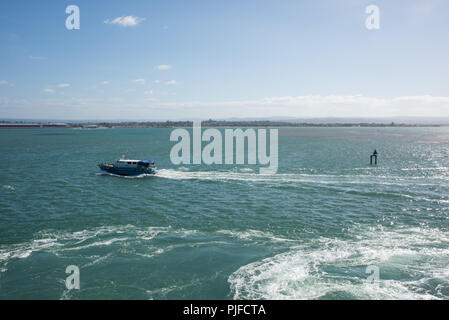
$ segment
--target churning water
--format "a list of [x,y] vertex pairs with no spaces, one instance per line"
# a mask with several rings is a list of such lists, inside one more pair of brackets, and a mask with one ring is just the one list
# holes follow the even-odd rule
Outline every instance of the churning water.
[[[0,298],[77,299],[119,298],[126,299],[449,299],[449,128],[281,128],[279,132],[279,168],[276,174],[260,175],[257,167],[247,165],[241,166],[173,165],[170,161],[170,129],[119,129],[97,130],[47,129],[3,129],[0,135]],[[131,158],[156,160],[158,175],[127,178],[100,173],[95,164],[105,161],[114,161],[125,153]],[[74,264],[80,268],[80,290],[67,290],[65,268]],[[368,281],[367,266],[379,267],[379,282]],[[379,166],[369,166],[369,156],[375,148],[379,153]]]

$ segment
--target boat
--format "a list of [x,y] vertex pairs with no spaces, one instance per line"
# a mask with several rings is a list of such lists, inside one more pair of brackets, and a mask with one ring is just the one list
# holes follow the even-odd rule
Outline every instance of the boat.
[[155,167],[155,162],[151,160],[136,160],[124,159],[120,159],[113,163],[102,163],[98,164],[99,168],[103,171],[114,174],[118,175],[127,176],[134,176],[144,174],[156,174]]

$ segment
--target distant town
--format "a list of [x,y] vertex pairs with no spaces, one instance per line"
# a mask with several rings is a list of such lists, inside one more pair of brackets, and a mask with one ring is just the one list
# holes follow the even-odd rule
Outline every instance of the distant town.
[[[103,128],[165,128],[192,127],[193,121],[142,121],[106,122],[51,122],[47,121],[37,122],[0,120],[0,129],[23,128],[84,128],[88,129]],[[285,121],[263,120],[239,120],[235,121],[229,120],[214,120],[210,119],[201,122],[202,127],[439,127],[442,125],[436,124],[415,124],[390,122],[386,123],[372,122],[362,122],[358,123],[348,122],[334,122],[326,123],[304,122]]]

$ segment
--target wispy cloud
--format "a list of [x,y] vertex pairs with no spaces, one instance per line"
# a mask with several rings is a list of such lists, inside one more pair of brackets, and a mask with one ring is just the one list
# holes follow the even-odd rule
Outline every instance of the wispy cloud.
[[419,2],[421,3],[416,3],[412,4],[412,12],[413,12],[415,16],[427,17],[431,15],[433,13],[434,9],[434,4],[433,4],[429,2]]
[[107,85],[111,82],[107,81],[103,81],[102,80],[101,85]]
[[1,38],[4,38],[8,40],[18,40],[20,39],[19,35],[13,33],[5,32],[1,32],[0,34]]
[[[59,84],[47,86],[47,88],[44,88],[43,91],[44,93],[53,94],[57,92],[56,88],[57,89],[60,89],[67,88],[71,86],[71,84],[67,83],[59,83]],[[61,92],[60,92],[61,94],[63,93]]]
[[0,80],[0,85],[4,84],[8,84],[9,82],[5,80]]
[[136,79],[132,80],[134,82],[140,84],[145,84],[145,79],[141,78]]
[[153,89],[144,91],[144,94],[147,95],[170,95],[171,93],[167,91],[159,90],[151,90]]
[[180,110],[190,109],[192,115],[208,117],[296,117],[304,118],[325,117],[360,117],[423,116],[429,117],[434,116],[449,116],[449,109],[447,108],[449,97],[428,96],[405,96],[387,99],[357,95],[329,95],[325,96],[315,95],[305,96],[281,96],[250,100],[209,101],[161,102],[152,107],[157,108],[163,108],[169,114],[171,109],[174,114]]
[[28,58],[32,60],[46,60],[47,58],[48,57],[42,56],[37,56],[29,55]]
[[424,95],[422,96],[405,96],[394,98],[393,97],[392,101],[397,102],[418,102],[424,104],[441,103],[448,104],[449,106],[449,97],[439,96]]
[[[190,118],[222,118],[239,117],[243,118],[284,117],[309,118],[331,117],[350,118],[357,117],[370,118],[393,117],[449,117],[449,96],[402,96],[391,98],[368,97],[361,95],[316,95],[294,96],[279,96],[256,99],[216,101],[158,101],[159,92],[154,92],[142,99],[126,99],[122,97],[96,98],[63,98],[56,95],[50,95],[44,99],[29,101],[18,101],[0,97],[0,116],[7,117],[17,117],[18,111],[31,117],[39,117],[81,119],[94,118],[108,109],[108,119],[129,118],[131,113],[133,118],[154,118],[155,113],[159,119],[182,119],[187,113]],[[58,93],[53,88],[45,88],[44,93]],[[34,107],[39,104],[39,108]]]
[[117,24],[124,27],[130,27],[138,25],[138,24],[144,20],[146,19],[134,16],[121,16],[111,20],[108,19],[103,22],[106,24]]
[[160,100],[156,98],[146,98],[141,100],[143,102],[156,102]]
[[168,80],[170,81],[166,81],[165,84],[168,85],[178,85],[183,83],[175,80]]
[[161,70],[168,70],[173,68],[173,66],[171,65],[159,65],[154,67],[156,68],[154,69]]

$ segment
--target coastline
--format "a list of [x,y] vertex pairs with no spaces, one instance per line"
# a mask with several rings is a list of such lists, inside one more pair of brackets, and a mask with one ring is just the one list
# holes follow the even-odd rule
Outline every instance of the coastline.
[[[19,129],[30,128],[34,129],[45,128],[82,128],[87,129],[110,128],[181,128],[192,127],[193,121],[170,121],[120,122],[89,122],[67,123],[57,123],[47,122],[31,123],[18,121],[14,122],[5,121],[0,123],[0,129]],[[401,123],[357,122],[314,123],[306,122],[269,121],[221,121],[210,120],[201,122],[203,127],[288,127],[376,127],[441,127],[446,125],[438,124],[422,124],[418,123],[414,124]]]

